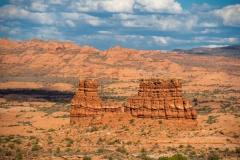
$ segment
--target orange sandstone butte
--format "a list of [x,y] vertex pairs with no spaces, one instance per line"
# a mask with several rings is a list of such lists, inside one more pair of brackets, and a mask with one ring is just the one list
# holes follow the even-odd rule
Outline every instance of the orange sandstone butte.
[[195,109],[190,106],[188,100],[183,100],[182,95],[182,80],[179,78],[173,78],[151,79],[141,79],[138,93],[134,97],[130,98],[123,104],[119,103],[115,103],[105,102],[99,97],[97,92],[98,84],[98,79],[91,79],[88,78],[84,79],[79,79],[79,87],[75,95],[71,101],[71,121],[79,121],[81,116],[82,117],[97,115],[108,112],[113,114],[122,113],[128,114],[135,117],[147,118],[170,119],[188,119],[197,120],[197,113]]

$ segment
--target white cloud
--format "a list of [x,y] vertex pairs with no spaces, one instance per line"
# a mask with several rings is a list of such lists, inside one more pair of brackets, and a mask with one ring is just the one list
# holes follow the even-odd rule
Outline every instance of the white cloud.
[[42,12],[46,11],[46,10],[48,7],[48,5],[40,3],[41,2],[34,2],[32,3],[30,8],[33,10]]
[[21,3],[25,1],[23,0],[10,0],[11,3],[14,3],[21,2]]
[[103,34],[114,34],[114,32],[112,31],[98,31],[98,33]]
[[76,27],[75,23],[70,20],[67,20],[66,22],[69,27]]
[[199,5],[195,3],[193,3],[192,6],[191,11],[195,12],[199,12],[208,11],[215,8],[218,8],[218,6],[212,6],[207,3],[203,3],[202,5]]
[[229,46],[227,45],[222,45],[210,44],[212,45],[203,46],[201,47],[213,48],[222,47]]
[[134,9],[139,10],[145,12],[155,12],[168,13],[172,13],[176,14],[183,13],[183,10],[180,4],[174,0],[158,0],[160,1],[154,0],[81,0],[77,1],[73,1],[70,6],[69,8],[72,9],[82,12],[119,12],[132,13]]
[[0,31],[5,32],[7,32],[9,29],[10,28],[2,25],[0,25]]
[[48,4],[63,4],[62,0],[48,0]]
[[60,41],[64,41],[66,40],[62,32],[58,31],[59,30],[55,27],[34,27],[32,31],[27,31],[24,35],[27,39],[31,39],[38,38],[45,40],[50,40],[55,39]]
[[182,13],[183,10],[180,4],[180,3],[174,1],[176,0],[135,0],[134,10],[135,9],[139,9],[141,11],[154,12],[158,12],[175,13]]
[[217,23],[211,22],[203,22],[198,25],[201,27],[217,27],[219,25]]
[[237,5],[231,5],[224,7],[221,9],[220,9],[213,11],[213,14],[223,19],[223,24],[227,26],[238,26],[239,28],[240,24],[240,4],[235,4]]
[[75,1],[71,3],[71,5],[69,8],[82,12],[100,12],[104,11],[109,12],[132,12],[132,8],[134,3],[134,0],[103,0],[105,1],[97,0],[82,0],[75,2]]
[[169,40],[170,40],[170,37],[161,37],[153,36],[153,38],[157,44],[162,45],[167,45]]
[[99,5],[102,9],[108,12],[132,12],[132,7],[134,3],[134,1],[132,0],[105,0],[107,1],[102,1]]
[[120,14],[118,15],[114,15],[113,17],[122,19],[122,21],[121,22],[124,27],[142,27],[152,29],[161,30],[165,30],[184,31],[188,31],[190,30],[197,25],[198,17],[193,15],[187,15],[183,16],[179,15],[159,16],[155,15],[138,15],[124,14]]
[[21,29],[19,28],[13,27],[15,28],[8,27],[1,25],[0,26],[0,31],[6,33],[10,34],[8,35],[13,35],[17,34],[21,32]]
[[105,20],[101,20],[97,18],[93,19],[89,19],[85,20],[86,22],[87,23],[93,26],[99,26],[107,22],[103,21]]
[[220,43],[227,44],[231,43],[229,44],[237,43],[239,41],[238,38],[230,37],[228,38],[214,37],[200,36],[202,37],[194,37],[192,41],[192,42],[197,43],[207,42],[208,43],[216,44]]
[[14,22],[7,22],[6,24],[11,26],[15,26],[20,25],[20,23],[16,21],[12,21]]
[[13,35],[21,33],[21,29],[19,28],[12,28],[9,32],[10,35]]
[[91,25],[93,26],[97,26],[101,25],[106,24],[106,20],[96,17],[88,15],[84,13],[56,13],[52,12],[48,13],[30,12],[24,9],[17,7],[14,5],[6,5],[0,8],[1,11],[0,14],[0,18],[3,19],[7,20],[8,19],[24,19],[32,21],[36,23],[42,24],[53,25],[58,25],[65,26],[76,27],[76,24],[73,22],[76,21],[86,23]]
[[28,17],[29,13],[29,12],[21,8],[19,8],[14,5],[6,5],[0,8],[1,11],[0,14],[0,18],[4,19],[11,18],[18,18],[23,19]]
[[0,18],[5,19],[26,19],[42,24],[55,24],[53,23],[57,20],[55,14],[53,13],[33,13],[21,8],[17,7],[14,5],[6,5],[2,7],[1,6]]
[[212,29],[206,28],[208,29],[204,29],[206,30],[199,32],[204,34],[211,33],[220,33],[222,32],[218,29]]

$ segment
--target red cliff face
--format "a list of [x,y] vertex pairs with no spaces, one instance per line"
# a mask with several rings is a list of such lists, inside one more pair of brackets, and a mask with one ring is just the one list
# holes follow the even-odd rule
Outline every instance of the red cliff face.
[[177,78],[170,79],[144,79],[140,80],[140,88],[137,95],[135,97],[128,99],[123,108],[121,107],[122,105],[118,103],[106,103],[99,97],[97,93],[98,83],[98,79],[79,79],[79,88],[72,100],[71,115],[71,121],[77,120],[81,117],[94,115],[101,114],[106,112],[117,113],[122,113],[131,114],[132,116],[146,118],[172,119],[196,119],[197,115],[196,111],[189,104],[189,100],[182,100],[182,80]]

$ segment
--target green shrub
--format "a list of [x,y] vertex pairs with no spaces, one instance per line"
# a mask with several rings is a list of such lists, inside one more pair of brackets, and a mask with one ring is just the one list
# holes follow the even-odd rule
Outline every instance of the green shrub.
[[162,120],[159,120],[158,123],[161,124],[162,124]]
[[127,154],[127,150],[122,146],[122,147],[117,148],[116,151],[120,152],[121,153]]
[[145,148],[142,148],[140,157],[141,159],[142,160],[150,160],[152,159],[148,156],[147,155],[147,150],[146,152]]
[[237,147],[235,151],[236,153],[240,154],[240,147]]
[[55,152],[55,154],[56,156],[60,155],[61,151],[59,147],[58,146]]
[[17,152],[16,157],[17,160],[22,160],[23,159],[22,152]]
[[170,158],[166,156],[161,156],[163,157],[159,157],[158,160],[170,160]]
[[84,156],[83,160],[91,160],[91,158],[92,157]]
[[46,132],[55,132],[56,130],[52,128],[51,128]]
[[97,153],[104,153],[105,149],[103,148],[99,148],[101,149],[98,149]]
[[10,151],[6,151],[5,154],[5,156],[11,156],[12,154],[12,152]]
[[19,137],[17,140],[16,138],[13,142],[17,144],[21,144],[21,141]]
[[132,124],[134,123],[134,119],[130,119],[129,121],[131,125]]
[[38,151],[39,149],[38,145],[34,145],[31,150],[32,151]]
[[187,157],[183,155],[178,153],[178,154],[173,155],[169,160],[187,160]]
[[219,160],[221,158],[215,153],[210,153],[212,154],[208,155],[208,160]]
[[13,149],[15,147],[13,143],[9,143],[8,146],[9,148]]
[[181,144],[180,146],[179,144],[179,148],[183,148],[185,146]]

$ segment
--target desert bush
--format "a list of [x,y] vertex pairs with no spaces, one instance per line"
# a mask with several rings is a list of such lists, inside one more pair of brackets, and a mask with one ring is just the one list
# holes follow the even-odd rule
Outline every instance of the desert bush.
[[200,115],[206,115],[212,112],[213,109],[208,106],[203,106],[203,107],[196,109],[197,113]]
[[198,102],[198,100],[199,99],[195,98],[191,101],[194,102]]
[[56,116],[53,118],[69,118],[71,116],[69,114],[65,114],[61,116]]
[[173,155],[170,159],[171,160],[187,160],[187,157],[183,155],[178,153],[178,154]]
[[120,147],[119,147],[115,150],[118,152],[125,154],[127,154],[127,151],[124,147],[124,146]]
[[212,153],[208,155],[208,160],[219,160],[220,158],[216,153]]
[[93,132],[98,131],[99,128],[97,126],[93,126],[89,129],[87,129],[87,132]]
[[30,135],[29,140],[35,139],[37,137],[33,136],[31,136]]
[[145,148],[142,148],[141,151],[141,155],[140,156],[141,160],[151,160],[151,159],[148,155],[147,157],[147,152]]
[[16,157],[14,157],[18,160],[22,160],[23,158],[22,152],[17,152],[16,155]]
[[10,135],[6,137],[5,140],[7,142],[12,141],[10,140],[14,139],[14,135]]
[[108,142],[108,145],[114,145],[115,143],[120,144],[121,143],[119,139],[115,139],[114,141]]
[[179,144],[179,148],[183,148],[185,146],[181,144],[180,146]]
[[51,128],[46,132],[55,132],[56,130],[52,128]]
[[21,144],[22,143],[19,137],[18,139],[14,139],[13,142],[17,144]]
[[170,158],[166,156],[161,156],[163,157],[159,157],[158,160],[170,160]]
[[216,116],[209,116],[207,121],[206,122],[206,123],[211,124],[218,122],[216,120]]
[[103,142],[105,141],[105,139],[99,138],[97,141],[97,143],[98,145]]
[[162,124],[162,120],[159,120],[158,123],[161,124]]
[[130,119],[129,121],[131,125],[132,124],[134,123],[134,119]]
[[61,153],[61,151],[59,147],[57,147],[57,148],[54,155],[57,156],[59,156]]
[[83,160],[91,160],[91,157],[85,156],[84,155]]
[[15,147],[13,143],[9,143],[8,146],[11,150],[12,149]]
[[107,124],[102,127],[103,130],[107,128],[109,126]]
[[122,129],[126,130],[124,131],[129,131],[129,126],[123,125],[122,124]]
[[38,145],[34,145],[31,150],[32,151],[38,151],[39,149]]
[[5,151],[5,156],[11,156],[12,154],[12,152],[10,151]]
[[104,153],[105,151],[105,149],[103,148],[99,148],[101,149],[98,149],[97,153]]
[[68,148],[64,151],[66,152],[70,152],[71,150],[72,149]]
[[108,156],[108,160],[112,160],[114,159],[110,156]]

